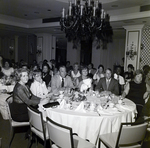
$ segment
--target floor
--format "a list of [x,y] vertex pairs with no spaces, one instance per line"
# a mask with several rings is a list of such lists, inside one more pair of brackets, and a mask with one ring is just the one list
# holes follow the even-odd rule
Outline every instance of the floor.
[[[9,121],[7,120],[3,120],[2,116],[1,115],[0,113],[0,138],[2,138],[2,148],[8,148],[9,134]],[[26,129],[25,128],[23,132],[21,129],[22,132],[19,133],[16,133],[12,143],[11,148],[27,148],[28,140],[26,139],[25,138]],[[150,132],[148,132],[146,136],[146,138],[142,148],[150,148]],[[37,147],[38,148],[43,148],[43,144],[40,140]],[[36,143],[33,143],[32,148],[36,148]],[[19,132],[20,131],[20,129],[16,130]]]
[[[12,142],[11,148],[27,148],[28,140],[29,139],[25,139],[25,134],[27,129],[22,129],[24,130],[17,129],[17,132],[19,133],[16,133]],[[8,148],[9,134],[9,121],[7,120],[3,120],[2,116],[1,115],[0,113],[0,138],[2,138],[2,148]],[[43,146],[42,142],[39,142],[37,147],[39,148],[43,148]],[[36,148],[36,143],[33,143],[32,148]]]

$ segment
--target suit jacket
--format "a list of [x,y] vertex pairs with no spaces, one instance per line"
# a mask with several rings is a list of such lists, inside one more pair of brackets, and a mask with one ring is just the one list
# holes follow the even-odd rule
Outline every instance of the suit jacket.
[[111,78],[111,81],[110,81],[108,89],[107,90],[106,79],[105,77],[103,78],[101,78],[98,83],[95,89],[96,90],[101,91],[99,92],[104,91],[111,91],[113,94],[118,95],[119,95],[119,86],[118,81],[113,78]]
[[[53,92],[55,92],[59,91],[59,90],[61,87],[61,82],[62,84],[60,77],[60,75],[54,75],[51,80],[51,88]],[[73,88],[73,86],[74,88],[73,83],[70,76],[66,76],[64,82],[64,87],[69,88]]]

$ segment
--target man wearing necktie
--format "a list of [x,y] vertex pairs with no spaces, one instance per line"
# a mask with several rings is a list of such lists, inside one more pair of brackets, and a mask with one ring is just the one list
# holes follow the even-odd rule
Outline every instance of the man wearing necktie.
[[62,87],[63,89],[64,85],[64,78],[62,78],[61,88]]
[[111,91],[113,94],[118,95],[119,95],[119,88],[118,81],[113,78],[112,75],[112,70],[109,68],[107,68],[105,73],[105,77],[100,79],[95,89],[95,90],[100,92],[103,91]]
[[53,76],[51,82],[51,88],[53,93],[58,93],[60,89],[61,91],[62,87],[63,89],[67,89],[74,88],[74,86],[70,76],[67,75],[66,68],[65,66],[60,66],[59,69],[59,74]]

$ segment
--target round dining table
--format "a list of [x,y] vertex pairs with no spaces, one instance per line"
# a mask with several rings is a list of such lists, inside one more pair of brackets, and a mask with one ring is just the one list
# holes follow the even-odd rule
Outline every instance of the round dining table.
[[[77,133],[79,137],[84,138],[82,139],[87,139],[92,143],[96,145],[98,144],[99,136],[99,135],[108,133],[117,132],[119,131],[119,128],[121,123],[134,122],[137,111],[136,110],[136,106],[132,101],[128,99],[124,99],[122,104],[116,104],[116,106],[112,108],[103,109],[96,111],[98,110],[93,110],[92,108],[84,109],[80,107],[83,106],[83,102],[84,102],[84,106],[85,108],[87,102],[92,102],[96,103],[98,101],[94,99],[96,97],[88,97],[88,101],[77,102],[78,106],[77,105],[75,110],[67,106],[68,104],[65,102],[61,101],[60,105],[50,108],[46,108],[40,107],[40,111],[42,111],[44,118],[45,121],[47,116],[48,117],[55,121],[55,122],[71,127],[73,131],[73,133]],[[105,147],[103,144],[101,147]]]
[[9,118],[6,106],[6,99],[10,96],[10,92],[12,92],[13,91],[14,85],[6,85],[0,84],[0,112],[4,120],[8,120]]

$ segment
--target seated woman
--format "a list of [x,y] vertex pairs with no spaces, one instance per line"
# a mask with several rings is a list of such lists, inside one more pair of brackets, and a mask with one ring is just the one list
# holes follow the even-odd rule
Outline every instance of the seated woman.
[[127,82],[131,81],[134,77],[134,66],[131,64],[129,64],[128,67],[128,71],[124,72],[124,77],[126,82]]
[[5,76],[9,77],[13,75],[14,75],[14,68],[10,66],[12,65],[10,64],[9,60],[5,60],[3,64],[2,71]]
[[49,85],[51,80],[50,69],[49,65],[46,63],[45,62],[42,66],[42,75],[43,81],[45,81],[47,88]]
[[99,81],[101,77],[102,78],[105,77],[104,70],[104,66],[103,65],[99,65],[97,70],[93,77],[93,79],[95,83],[96,86]]
[[15,86],[13,92],[13,101],[10,105],[10,109],[12,118],[14,121],[22,122],[29,121],[27,107],[28,105],[35,106],[39,104],[40,100],[40,98],[35,96],[35,95],[32,94],[30,90],[26,85],[26,84],[28,81],[28,71],[26,69],[20,68],[20,70],[19,68],[17,72],[16,70],[16,76],[18,81]]
[[33,72],[33,78],[34,80],[30,87],[31,92],[36,96],[43,99],[44,98],[46,98],[48,94],[48,89],[47,89],[45,81],[42,80],[42,72],[40,70],[36,70],[34,71]]
[[143,81],[142,82],[143,74],[141,70],[136,70],[135,74],[134,79],[127,84],[124,91],[123,90],[122,97],[124,98],[126,97],[131,100],[136,104],[138,115],[137,117],[139,117],[142,111],[143,107],[145,104],[145,100],[148,96],[148,94],[150,91],[150,89],[148,85]]
[[144,69],[145,79],[144,80],[146,83],[147,84],[150,86],[150,67],[146,67],[148,68]]
[[78,63],[74,63],[73,68],[73,70],[71,72],[71,77],[74,84],[75,84],[77,78],[81,76],[79,69],[79,67]]
[[81,92],[84,91],[88,90],[89,89],[93,89],[92,83],[92,79],[88,76],[88,68],[86,67],[82,67],[81,72],[81,76],[77,78],[76,83],[76,88],[78,88]]

